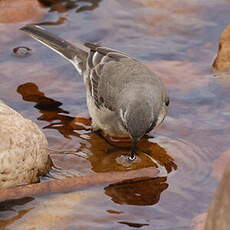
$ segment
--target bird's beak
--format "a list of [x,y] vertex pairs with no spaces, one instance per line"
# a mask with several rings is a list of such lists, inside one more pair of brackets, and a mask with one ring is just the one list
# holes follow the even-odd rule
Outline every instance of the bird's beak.
[[137,157],[135,155],[136,153],[136,148],[138,140],[135,138],[136,139],[132,138],[131,145],[131,151],[129,159],[132,160],[133,160]]

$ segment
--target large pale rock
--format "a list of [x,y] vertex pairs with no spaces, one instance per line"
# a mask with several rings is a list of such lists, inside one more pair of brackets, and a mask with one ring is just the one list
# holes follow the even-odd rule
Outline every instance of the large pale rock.
[[44,135],[35,123],[25,118],[5,104],[0,100],[0,135],[1,139],[0,144],[0,187],[8,187],[21,184],[37,182],[39,179],[39,175],[45,174],[48,170],[50,166],[50,160],[48,156],[48,144],[46,139]]
[[229,230],[230,222],[229,216],[230,208],[230,179],[229,181],[230,173],[230,149],[227,149],[218,159],[214,161],[213,166],[213,175],[218,179],[222,178],[219,186],[214,196],[209,208],[208,213],[204,213],[194,218],[193,222],[195,227],[193,230]]
[[225,29],[221,35],[219,43],[219,46],[217,56],[213,64],[213,70],[216,71],[230,71],[230,25],[228,25]]
[[225,168],[229,165],[230,159],[230,148],[228,149],[221,154],[219,158],[218,158],[214,161],[212,167],[213,165],[213,173],[212,171],[213,176],[219,180],[221,180],[221,179],[223,176]]
[[209,208],[207,220],[206,221],[205,230],[229,230],[230,222],[229,214],[230,212],[230,163],[228,163],[225,170],[223,177],[217,191],[211,204]]

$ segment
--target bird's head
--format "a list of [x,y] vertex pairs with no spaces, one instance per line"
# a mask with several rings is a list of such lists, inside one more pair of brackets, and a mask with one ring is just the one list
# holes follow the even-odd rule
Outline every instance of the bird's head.
[[132,141],[131,144],[131,158],[135,158],[135,152],[136,146],[138,142],[145,134],[149,132],[155,127],[156,123],[156,117],[151,109],[148,105],[142,104],[138,105],[134,107],[130,106],[124,111],[121,110],[121,115],[122,124],[126,130],[127,130]]
[[[162,93],[158,93],[152,94],[147,92],[142,91],[134,95],[130,94],[128,99],[123,99],[124,103],[121,105],[119,113],[120,113],[120,118],[122,125],[127,131],[131,139],[131,158],[135,158],[135,152],[136,146],[138,142],[144,135],[148,133],[156,126],[163,121],[167,111],[167,105],[165,103],[165,97],[162,97]],[[128,94],[126,91],[126,97]],[[133,92],[135,91],[131,91],[131,93]]]
[[134,105],[128,105],[126,109],[124,110],[120,109],[120,115],[122,123],[124,127],[128,132],[131,138],[138,141],[140,138],[150,131],[155,127],[157,118],[153,110],[152,106],[151,106],[146,103],[142,103],[140,104],[134,103]]
[[133,102],[129,104],[123,109],[121,108],[120,112],[120,116],[123,127],[126,129],[132,141],[131,146],[131,158],[135,158],[135,152],[136,146],[138,142],[144,135],[152,130],[156,125],[158,115],[154,110],[153,106],[148,103],[144,102],[141,103],[137,101],[133,101]]

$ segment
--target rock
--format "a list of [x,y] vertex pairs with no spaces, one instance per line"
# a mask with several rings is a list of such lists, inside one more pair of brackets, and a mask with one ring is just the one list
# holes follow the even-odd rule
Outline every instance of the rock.
[[[16,230],[35,229],[50,230],[54,229],[61,230],[74,229],[78,229],[79,223],[75,220],[78,219],[83,220],[83,225],[86,221],[93,208],[93,210],[97,210],[95,207],[99,199],[99,203],[101,200],[101,194],[100,190],[91,190],[87,190],[79,191],[71,193],[62,193],[54,194],[47,196],[38,197],[33,201],[27,201],[27,203],[23,205],[15,205],[9,209],[7,205],[8,210],[1,214],[1,222],[0,229],[12,229]],[[80,229],[83,230],[85,229],[81,223]],[[76,207],[80,209],[76,212]],[[92,225],[86,229],[91,229]],[[30,207],[31,204],[34,207]],[[96,216],[93,218],[97,218]]]
[[37,0],[25,0],[21,1],[15,0],[1,0],[0,3],[0,10],[1,8],[0,15],[0,23],[14,23],[27,20],[34,19],[38,19],[42,17],[44,13],[42,12],[44,12],[42,8]]
[[[204,213],[194,218],[193,223],[196,226],[192,229],[194,230],[228,230],[230,225],[229,213],[230,211],[230,179],[229,181],[230,173],[230,167],[229,154],[230,154],[229,150],[227,150],[214,163],[214,176],[218,178],[223,174],[221,181],[219,186],[209,207],[208,214]],[[225,170],[224,173],[223,173],[223,169],[225,166]]]
[[230,71],[230,25],[228,25],[224,30],[220,38],[218,51],[217,56],[213,64],[213,69],[215,72],[222,71]]
[[212,173],[214,177],[220,180],[222,177],[224,173],[224,170],[228,164],[228,163],[230,160],[230,149],[228,149],[222,153],[219,158],[214,161],[212,167],[213,167],[213,171]]
[[205,222],[207,218],[207,213],[203,213],[199,215],[193,219],[193,230],[204,230],[205,224]]
[[36,124],[29,120],[24,118],[24,117],[12,109],[1,101],[0,102],[0,134],[1,138],[0,147],[0,187],[8,187],[28,183],[33,183],[38,181],[40,175],[46,174],[51,165],[51,162],[48,155],[48,144],[46,138]]
[[230,161],[226,166],[225,171],[220,184],[214,197],[213,201],[212,201],[210,206],[208,212],[207,220],[205,226],[205,230],[229,230],[230,222],[229,214],[230,210],[230,179],[229,181],[230,175]]

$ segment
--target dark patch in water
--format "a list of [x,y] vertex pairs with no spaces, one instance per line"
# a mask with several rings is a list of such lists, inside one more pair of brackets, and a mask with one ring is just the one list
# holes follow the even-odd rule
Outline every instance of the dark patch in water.
[[60,13],[62,13],[72,9],[76,9],[76,12],[80,12],[89,11],[96,9],[101,1],[102,0],[71,0],[73,1],[67,0],[39,0],[42,5],[50,8],[50,11],[56,11]]
[[128,225],[130,227],[136,228],[140,228],[144,226],[149,226],[149,224],[134,223],[130,222],[121,221],[117,223]]
[[11,200],[3,202],[0,203],[0,212],[2,212],[8,210],[14,210],[12,209],[16,206],[22,206],[29,202],[34,200],[34,198],[30,197],[24,197],[24,198],[13,200]]
[[167,178],[165,177],[159,177],[155,178],[147,178],[130,180],[114,184],[112,184],[105,188],[105,194],[111,197],[114,202],[120,204],[136,205],[140,206],[153,205],[159,202],[161,193],[168,188],[168,184],[166,182]]

